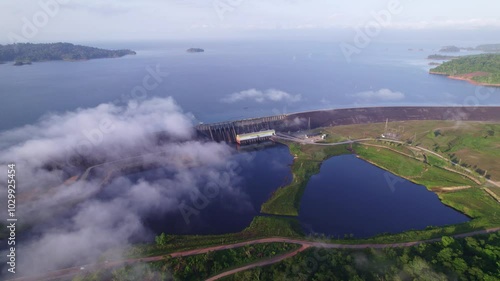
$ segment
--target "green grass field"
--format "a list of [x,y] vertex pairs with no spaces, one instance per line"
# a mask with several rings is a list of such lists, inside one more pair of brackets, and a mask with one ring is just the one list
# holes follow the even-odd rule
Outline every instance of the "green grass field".
[[433,166],[397,153],[388,149],[360,145],[356,145],[356,153],[362,158],[376,165],[397,175],[410,180],[418,184],[424,185],[428,188],[441,187],[448,187],[472,185],[476,185],[475,183],[466,177],[460,175],[443,169],[438,166]]
[[[409,141],[420,146],[436,152],[445,157],[456,161],[472,170],[486,171],[493,181],[500,181],[500,140],[500,123],[477,122],[461,121],[430,121],[412,121],[390,122],[388,128],[399,133],[401,141]],[[385,123],[377,123],[373,124],[363,124],[357,125],[339,126],[323,129],[326,133],[337,136],[351,136],[351,138],[380,137],[384,132]],[[392,147],[398,149],[398,147]]]

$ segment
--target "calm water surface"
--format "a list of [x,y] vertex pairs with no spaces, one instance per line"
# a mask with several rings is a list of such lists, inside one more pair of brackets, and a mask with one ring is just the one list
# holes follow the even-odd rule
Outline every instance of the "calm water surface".
[[[353,155],[344,155],[331,158],[323,163],[319,174],[312,177],[309,182],[302,198],[299,216],[300,221],[307,233],[322,233],[336,237],[351,234],[358,238],[367,237],[387,232],[396,233],[414,229],[423,229],[429,226],[440,226],[465,222],[469,220],[467,216],[443,204],[435,193],[429,191],[424,187],[403,179],[391,187],[386,179],[388,172],[362,160]],[[394,174],[389,179],[394,180]]]

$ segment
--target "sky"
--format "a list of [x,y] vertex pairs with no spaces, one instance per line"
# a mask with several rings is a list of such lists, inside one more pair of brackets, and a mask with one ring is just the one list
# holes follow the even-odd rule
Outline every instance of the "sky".
[[265,32],[297,32],[306,33],[312,30],[347,30],[367,26],[377,18],[373,14],[386,15],[380,23],[385,30],[438,31],[453,31],[500,30],[500,2],[492,0],[462,1],[442,0],[368,0],[348,1],[326,0],[142,0],[109,0],[105,1],[93,0],[2,0],[0,4],[0,43],[26,42],[73,41],[148,40],[162,40],[192,38],[216,38],[247,36],[258,36]]

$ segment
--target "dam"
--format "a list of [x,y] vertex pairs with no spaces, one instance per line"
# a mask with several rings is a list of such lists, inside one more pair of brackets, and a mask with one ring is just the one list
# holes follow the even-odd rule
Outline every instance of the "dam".
[[418,107],[376,107],[336,109],[312,111],[249,119],[209,124],[203,124],[196,126],[196,131],[200,137],[219,142],[237,143],[237,136],[243,134],[249,134],[274,130],[277,132],[293,132],[318,128],[344,125],[378,123],[390,121],[433,120],[470,121],[481,121],[500,122],[500,107],[496,106],[458,107],[444,107],[432,106],[424,107],[420,106]]

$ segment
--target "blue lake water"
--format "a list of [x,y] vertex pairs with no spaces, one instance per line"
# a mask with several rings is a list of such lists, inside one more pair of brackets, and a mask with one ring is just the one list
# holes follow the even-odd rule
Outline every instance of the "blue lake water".
[[[470,219],[463,214],[443,204],[435,193],[429,191],[423,186],[401,179],[392,186],[387,180],[388,172],[362,160],[353,155],[344,155],[331,158],[324,162],[321,167],[320,173],[312,177],[308,183],[301,201],[299,219],[306,233],[321,233],[336,237],[344,237],[344,234],[354,234],[354,238],[364,238],[387,232],[397,233],[413,229],[423,229],[429,226],[440,226],[465,222]],[[394,181],[394,174],[388,178]]]
[[[345,155],[332,158],[324,162],[319,173],[311,178],[303,195],[298,219],[305,233],[322,233],[336,237],[351,233],[358,238],[368,237],[387,232],[397,233],[413,229],[423,229],[429,226],[439,226],[466,222],[470,218],[441,203],[436,194],[429,191],[424,187],[400,178],[392,188],[386,180],[387,172],[352,155]],[[290,166],[293,160],[287,147],[282,145],[275,145],[265,148],[260,148],[234,154],[231,160],[238,164],[240,180],[232,187],[238,190],[237,195],[222,192],[209,200],[209,204],[205,207],[198,209],[199,213],[190,216],[187,224],[179,210],[174,210],[161,214],[155,213],[143,218],[146,225],[155,233],[186,234],[221,234],[241,231],[248,226],[254,217],[260,214],[260,207],[278,187],[289,184],[292,176]],[[126,175],[133,183],[145,178],[150,183],[175,176],[162,168]],[[187,205],[194,207],[190,199],[186,198]],[[391,175],[390,179],[394,180],[395,175]]]
[[[222,41],[131,43],[120,43],[104,45],[88,43],[96,46],[110,48],[131,48],[137,51],[137,55],[114,59],[104,59],[76,62],[45,62],[16,68],[10,64],[0,64],[0,112],[4,115],[0,119],[0,131],[33,123],[47,112],[62,112],[89,107],[108,102],[125,103],[130,96],[133,88],[142,84],[143,78],[149,73],[145,68],[159,66],[161,71],[170,73],[156,88],[147,92],[146,97],[159,97],[172,96],[186,112],[191,112],[200,122],[212,122],[317,109],[385,105],[500,105],[500,89],[492,89],[490,94],[476,95],[482,88],[460,81],[449,80],[444,77],[429,75],[427,55],[436,53],[440,45],[411,43],[399,44],[371,44],[349,62],[343,55],[337,42],[303,41]],[[221,101],[226,95],[254,88],[258,90],[278,89],[303,98],[298,102],[276,101],[261,102],[248,100],[227,104]],[[391,97],[371,94],[357,95],[362,92],[377,91],[382,88],[403,94]],[[204,53],[189,54],[185,50],[193,45],[206,49]],[[407,50],[410,48],[424,48],[423,52]]]

